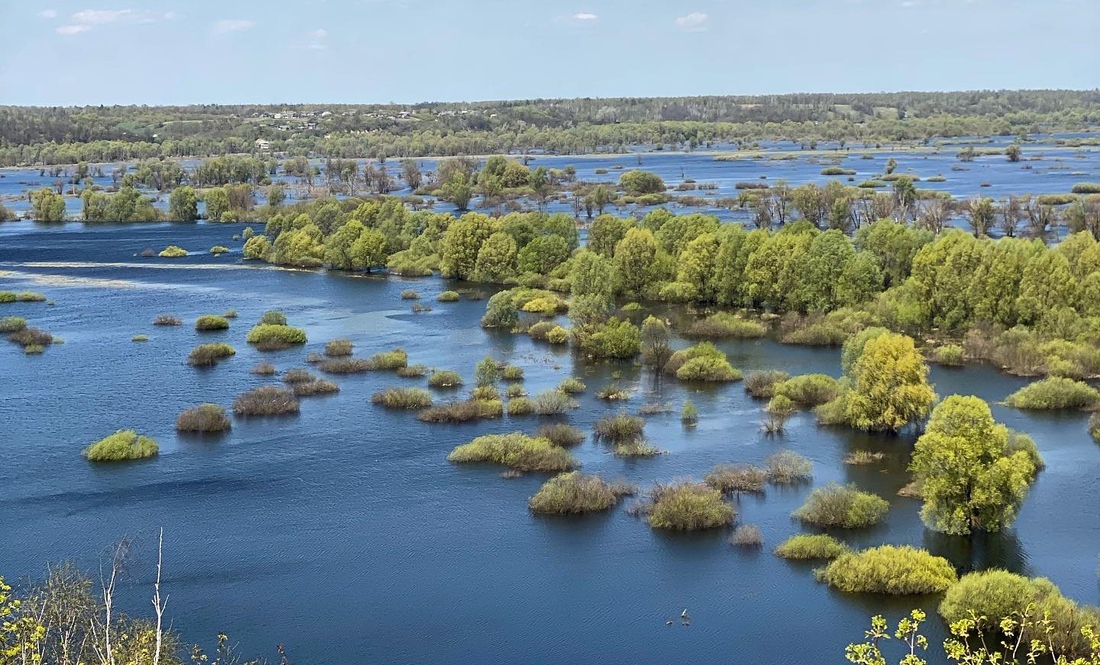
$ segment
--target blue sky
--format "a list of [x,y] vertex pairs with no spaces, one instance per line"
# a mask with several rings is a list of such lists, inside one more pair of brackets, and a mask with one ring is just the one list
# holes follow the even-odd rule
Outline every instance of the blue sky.
[[0,104],[58,105],[318,102],[369,103],[591,96],[642,96],[1011,88],[1100,88],[1100,0],[529,0],[10,0],[0,0]]

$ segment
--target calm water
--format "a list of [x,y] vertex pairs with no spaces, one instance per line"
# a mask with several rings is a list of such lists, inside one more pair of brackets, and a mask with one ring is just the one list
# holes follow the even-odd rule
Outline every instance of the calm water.
[[[786,563],[769,553],[779,542],[803,529],[788,517],[811,489],[777,490],[736,503],[740,522],[760,524],[766,541],[761,553],[742,552],[725,544],[728,533],[674,534],[658,533],[620,509],[576,520],[532,517],[525,503],[546,477],[500,478],[500,468],[457,467],[444,459],[452,447],[484,433],[535,429],[538,419],[524,418],[461,426],[429,425],[370,405],[369,394],[386,386],[423,384],[386,373],[339,377],[340,395],[304,399],[300,417],[235,421],[232,433],[211,440],[177,436],[173,427],[176,413],[203,400],[229,405],[236,393],[273,381],[248,373],[261,358],[289,370],[331,338],[349,337],[361,356],[401,345],[414,362],[461,371],[470,380],[474,363],[487,353],[525,368],[531,394],[580,374],[590,388],[568,420],[587,431],[600,416],[618,410],[591,397],[616,368],[635,393],[627,408],[655,399],[649,377],[631,365],[587,367],[524,336],[484,332],[477,324],[485,302],[435,303],[435,296],[450,285],[438,279],[402,280],[287,271],[239,263],[239,227],[206,225],[45,229],[19,223],[0,226],[0,289],[39,289],[57,303],[1,305],[0,315],[20,315],[66,340],[36,358],[0,342],[0,459],[0,573],[9,579],[40,575],[46,562],[72,557],[91,568],[107,545],[125,534],[136,538],[137,558],[124,601],[133,612],[147,613],[157,528],[164,526],[169,618],[186,641],[212,644],[216,631],[227,631],[246,653],[271,655],[281,641],[297,663],[637,662],[756,662],[803,665],[809,644],[818,662],[843,662],[843,645],[860,638],[871,614],[885,611],[892,619],[916,605],[933,611],[936,599],[844,596],[814,582],[810,566]],[[920,527],[917,502],[897,497],[912,441],[817,427],[808,415],[796,417],[784,438],[768,439],[759,431],[760,407],[736,385],[691,393],[702,422],[686,432],[677,420],[685,389],[670,380],[660,394],[676,411],[648,419],[647,434],[669,454],[642,462],[619,460],[589,441],[576,450],[585,470],[640,483],[695,477],[719,462],[761,462],[776,450],[792,449],[815,461],[814,485],[848,481],[888,497],[893,507],[884,525],[842,536],[855,546],[910,542],[949,557],[961,568],[996,566],[1049,578],[1081,602],[1100,603],[1096,573],[1100,539],[1100,448],[1089,439],[1082,414],[1030,415],[995,406],[997,418],[1034,436],[1047,463],[1012,532],[975,542],[932,535]],[[763,341],[724,344],[732,363],[745,371],[767,368],[839,374],[839,352],[782,346]],[[160,440],[161,454],[155,460],[109,467],[88,465],[79,455],[83,446],[121,427],[133,427]],[[306,348],[262,355],[244,344],[246,330],[266,308],[281,308],[311,339]],[[983,368],[932,372],[939,394],[969,393],[996,403],[1025,382]],[[192,345],[217,339],[231,342],[239,354],[211,371],[197,371],[183,362]],[[134,258],[142,249],[173,244],[199,251],[223,243],[236,251],[219,259],[204,254],[176,261]],[[198,334],[189,326],[196,316],[229,309],[241,314],[228,332]],[[872,446],[888,452],[887,461],[867,468],[844,466],[845,453]],[[434,311],[415,316],[398,296],[406,288],[417,288]],[[187,326],[164,329],[149,324],[162,311],[182,316]],[[930,621],[933,661],[940,662],[942,626]],[[695,619],[689,628],[664,623],[686,607]],[[145,345],[129,341],[138,332],[150,335]]]

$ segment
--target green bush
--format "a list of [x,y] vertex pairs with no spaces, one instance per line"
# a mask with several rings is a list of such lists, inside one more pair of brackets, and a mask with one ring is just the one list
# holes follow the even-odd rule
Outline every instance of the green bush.
[[429,386],[437,388],[451,388],[463,386],[463,381],[460,375],[456,372],[447,370],[436,371],[431,374],[428,380]]
[[827,486],[815,489],[800,508],[792,513],[793,517],[803,522],[826,528],[861,528],[879,523],[889,510],[889,502],[876,495],[860,491],[854,485],[844,486],[832,483]]
[[471,392],[471,400],[488,401],[500,400],[500,393],[497,387],[489,385],[490,386],[476,386]]
[[644,458],[653,457],[661,454],[660,449],[653,445],[643,438],[636,438],[614,443],[613,451],[614,456],[622,458]]
[[294,368],[285,372],[282,378],[283,382],[289,384],[303,383],[316,380],[317,378],[307,370],[299,368]]
[[437,298],[439,302],[455,302],[460,301],[461,297],[459,293],[454,291],[449,290],[443,292],[439,294],[438,298]]
[[94,462],[112,462],[134,460],[149,458],[158,455],[159,447],[156,441],[149,437],[139,435],[135,430],[118,430],[113,434],[86,447],[82,453],[85,459]]
[[595,396],[599,399],[607,401],[617,401],[628,400],[630,397],[630,391],[619,387],[618,384],[612,383],[601,388],[596,391]]
[[487,303],[486,311],[481,320],[481,326],[487,328],[511,328],[518,321],[518,309],[512,291],[502,291],[492,296]]
[[1090,434],[1095,441],[1100,442],[1100,413],[1095,413],[1090,416],[1088,423],[1088,430]]
[[964,364],[964,359],[965,355],[963,347],[955,344],[946,344],[935,349],[932,355],[932,361],[940,365],[951,366],[960,366]]
[[[25,291],[14,294],[14,300],[21,302],[45,302],[47,299],[44,294],[36,292]],[[4,300],[0,300],[0,302],[4,302]]]
[[564,393],[572,395],[581,394],[586,391],[586,386],[579,378],[571,377],[563,380],[558,386],[558,390]]
[[378,353],[370,357],[367,361],[370,371],[397,370],[407,366],[408,358],[407,352],[400,348],[396,348],[390,351]]
[[561,447],[573,447],[583,442],[586,438],[586,434],[579,429],[570,425],[563,423],[549,423],[541,426],[536,430],[535,435],[538,438],[544,438]]
[[285,325],[266,324],[262,323],[253,327],[249,332],[246,339],[248,343],[254,345],[258,350],[265,351],[280,350],[307,343],[307,339],[305,331],[301,329]]
[[205,403],[181,412],[177,417],[176,426],[177,431],[207,433],[228,431],[232,427],[231,422],[223,408],[215,404]]
[[620,413],[613,416],[607,416],[594,423],[595,440],[616,444],[641,438],[644,430],[645,420],[640,417],[624,413]]
[[547,334],[546,339],[550,344],[559,345],[567,343],[569,339],[569,331],[561,326],[554,326]]
[[550,321],[540,321],[530,326],[527,330],[527,334],[533,339],[539,341],[547,341],[549,333],[558,326],[554,323]]
[[0,333],[4,334],[18,332],[26,328],[26,322],[25,318],[14,316],[0,318]]
[[814,407],[831,401],[839,395],[840,390],[837,380],[824,374],[809,374],[793,377],[775,385],[774,392],[776,396],[783,396],[798,404],[810,407]]
[[684,403],[681,410],[681,421],[685,424],[692,425],[698,422],[698,412],[693,402],[688,398]]
[[386,389],[373,394],[371,398],[372,403],[381,405],[391,409],[418,410],[429,408],[433,405],[432,395],[427,390],[420,388],[400,388],[396,387]]
[[512,365],[505,365],[500,371],[501,380],[510,381],[522,381],[524,378],[524,370],[520,367]]
[[238,395],[233,404],[233,413],[238,416],[268,416],[298,413],[300,409],[299,402],[293,391],[279,386],[262,386],[253,390]]
[[532,403],[534,413],[542,416],[555,415],[561,415],[567,413],[570,409],[577,408],[578,404],[565,393],[559,390],[554,389],[550,389],[541,392],[533,398]]
[[680,380],[691,381],[727,382],[741,380],[741,373],[730,366],[724,353],[708,342],[704,342],[695,346],[675,352],[670,358],[665,367],[666,372],[674,375]]
[[132,336],[131,341],[134,342],[148,342],[150,338],[146,335],[142,334],[139,334]]
[[191,352],[188,357],[189,364],[196,367],[207,367],[215,365],[220,360],[231,357],[236,353],[233,347],[224,343],[213,343],[196,346]]
[[510,399],[514,398],[527,397],[528,394],[523,385],[518,383],[514,383],[507,386],[505,390],[505,396]]
[[153,322],[153,325],[160,326],[182,326],[182,320],[176,316],[165,314],[161,314],[156,317]]
[[572,454],[544,439],[534,438],[519,432],[510,434],[481,436],[468,443],[456,447],[448,456],[449,461],[457,463],[467,463],[478,462],[498,464],[523,472],[557,472],[568,471],[576,467],[577,463]]
[[23,352],[27,355],[36,355],[44,353],[45,349],[45,346],[37,344],[31,344],[23,347]]
[[780,557],[793,560],[819,560],[834,559],[850,551],[847,546],[830,535],[814,535],[802,534],[791,537],[776,548],[775,554]]
[[431,370],[428,366],[421,364],[417,364],[404,367],[397,370],[396,373],[399,377],[406,378],[418,378],[428,375]]
[[686,337],[700,339],[717,339],[730,338],[747,339],[764,337],[767,333],[767,327],[759,322],[740,318],[732,314],[720,312],[694,323],[686,333]]
[[735,514],[733,508],[723,500],[721,492],[707,484],[685,483],[656,487],[652,493],[652,506],[649,511],[648,522],[654,528],[686,531],[722,527],[731,524]]
[[532,401],[528,398],[524,396],[517,396],[509,399],[507,406],[507,412],[509,416],[520,416],[529,415],[534,412],[534,406]]
[[327,342],[323,355],[330,357],[344,357],[351,356],[353,352],[353,343],[347,339],[338,339]]
[[1071,190],[1072,194],[1100,194],[1100,183],[1082,182],[1074,184]]
[[1014,431],[1010,431],[1008,440],[1005,446],[1005,455],[1010,456],[1018,452],[1023,452],[1029,458],[1036,473],[1045,469],[1046,465],[1042,457],[1034,440],[1026,434]]
[[160,252],[159,252],[158,256],[162,258],[175,258],[186,257],[189,253],[185,250],[175,245],[170,245]]
[[623,484],[609,484],[598,476],[573,471],[558,475],[544,483],[537,493],[529,499],[529,508],[536,513],[562,515],[577,514],[606,510],[615,505],[622,496],[633,492],[633,488]]
[[789,375],[785,372],[776,370],[765,370],[752,372],[746,376],[744,385],[745,389],[752,397],[760,399],[768,399],[774,396],[776,385],[788,379]]
[[268,310],[263,313],[259,322],[260,324],[269,325],[274,325],[283,326],[287,325],[287,319],[284,313],[278,310]]
[[328,358],[320,360],[316,363],[319,370],[325,373],[343,375],[369,372],[372,368],[368,359],[343,357],[345,358]]
[[234,319],[238,317],[238,312],[234,309],[229,309],[222,314],[222,318],[223,317],[227,319]]
[[455,402],[431,407],[420,412],[418,419],[424,422],[435,423],[461,423],[484,419],[492,419],[499,418],[503,415],[504,407],[501,401],[468,400],[461,402]]
[[1010,395],[1005,402],[1009,407],[1032,410],[1081,409],[1092,409],[1100,407],[1100,391],[1083,382],[1061,377],[1049,377],[1024,387]]
[[704,482],[710,486],[726,494],[735,493],[763,493],[768,475],[767,470],[750,465],[734,465],[718,464],[710,471],[704,475]]
[[601,325],[583,339],[583,348],[586,353],[597,358],[617,358],[622,359],[635,357],[641,350],[641,334],[639,328],[628,321],[615,319],[610,319]]
[[219,245],[215,245],[210,249],[210,253],[215,256],[225,253],[230,252],[229,248]]
[[768,403],[765,407],[765,412],[774,416],[788,416],[797,411],[797,406],[790,398],[784,395],[775,395]]
[[790,485],[804,483],[812,479],[812,462],[806,458],[791,451],[781,451],[768,457],[765,464],[767,469],[769,483],[780,485]]
[[475,384],[479,387],[495,385],[500,379],[500,364],[495,361],[491,356],[487,356],[475,365]]
[[803,327],[785,333],[780,339],[783,344],[813,346],[841,346],[849,336],[848,331],[835,324],[827,322],[809,323]]
[[195,328],[198,331],[210,331],[225,330],[229,328],[229,321],[224,317],[213,315],[200,316],[196,321]]
[[858,552],[842,554],[823,569],[816,573],[819,580],[842,591],[850,593],[872,593],[896,595],[920,595],[944,592],[957,581],[956,571],[946,559],[909,546],[884,545]]
[[854,175],[858,172],[853,169],[847,169],[840,167],[833,166],[824,168],[821,172],[821,175],[826,176],[847,176]]

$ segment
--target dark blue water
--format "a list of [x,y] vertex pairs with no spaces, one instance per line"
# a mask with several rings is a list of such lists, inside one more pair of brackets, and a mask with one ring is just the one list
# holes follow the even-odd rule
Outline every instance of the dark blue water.
[[[951,558],[961,568],[996,566],[1050,578],[1078,602],[1098,603],[1096,566],[1100,542],[1100,448],[1088,438],[1082,414],[1034,415],[994,406],[996,417],[1035,438],[1047,464],[1012,531],[975,542],[929,534],[919,523],[917,502],[897,497],[912,441],[816,427],[810,415],[797,416],[783,438],[768,439],[759,431],[760,409],[737,384],[689,394],[700,410],[700,426],[684,431],[677,412],[688,392],[671,380],[654,396],[648,374],[630,364],[590,367],[525,337],[484,331],[478,325],[484,301],[438,304],[433,298],[451,285],[438,279],[409,280],[329,275],[240,264],[238,255],[171,260],[134,258],[143,248],[177,244],[197,250],[231,242],[242,227],[207,225],[42,229],[20,222],[0,227],[0,289],[35,289],[56,303],[0,305],[0,315],[20,315],[66,340],[34,358],[0,342],[0,573],[9,579],[40,575],[46,562],[70,558],[92,567],[105,547],[124,534],[136,538],[137,558],[123,599],[129,611],[147,613],[157,528],[164,527],[169,619],[186,641],[212,644],[216,631],[227,631],[246,653],[271,655],[280,641],[298,663],[345,662],[451,663],[484,662],[760,662],[802,665],[809,645],[818,661],[843,663],[843,646],[861,638],[870,615],[883,611],[893,619],[917,605],[934,611],[935,598],[886,599],[840,595],[813,581],[811,566],[790,564],[770,554],[773,546],[803,529],[789,517],[811,488],[776,490],[737,502],[738,521],[761,525],[765,550],[751,554],[726,545],[727,532],[667,535],[617,509],[579,520],[532,517],[525,503],[546,477],[500,478],[500,469],[450,465],[444,458],[453,447],[485,432],[533,431],[539,420],[520,418],[463,426],[429,425],[370,405],[370,393],[387,386],[423,384],[386,373],[339,377],[339,395],[304,399],[300,416],[268,420],[235,420],[233,432],[214,440],[177,436],[173,427],[177,412],[202,401],[227,405],[242,391],[277,380],[248,373],[256,361],[270,359],[281,371],[298,365],[331,338],[349,337],[362,357],[400,344],[413,362],[457,370],[471,380],[474,363],[486,354],[524,367],[532,395],[576,374],[590,386],[568,421],[588,431],[600,416],[618,410],[590,396],[617,370],[635,392],[628,409],[659,398],[672,404],[674,412],[648,418],[647,433],[668,455],[641,461],[620,460],[589,441],[576,450],[585,470],[644,484],[701,475],[718,462],[760,462],[779,449],[792,449],[815,461],[814,484],[854,482],[889,499],[893,508],[883,525],[843,536],[855,546],[910,542]],[[738,368],[839,373],[839,352],[753,341],[723,344]],[[160,456],[150,461],[106,467],[89,465],[79,455],[85,445],[122,427],[133,427],[160,441]],[[262,355],[243,342],[249,326],[268,308],[283,309],[311,338],[306,348]],[[1025,382],[977,367],[932,373],[939,394],[968,393],[997,403]],[[197,371],[184,363],[191,346],[212,339],[231,342],[239,354],[211,370]],[[240,312],[227,333],[197,333],[189,326],[196,316],[229,309]],[[866,467],[843,466],[845,453],[869,446],[888,451],[884,463]],[[409,287],[419,290],[434,311],[415,315],[398,294]],[[154,328],[152,318],[165,311],[185,318],[181,328]],[[942,625],[929,621],[933,660],[941,663]],[[689,628],[664,623],[686,606],[695,619]],[[129,341],[137,333],[150,335],[143,345]]]

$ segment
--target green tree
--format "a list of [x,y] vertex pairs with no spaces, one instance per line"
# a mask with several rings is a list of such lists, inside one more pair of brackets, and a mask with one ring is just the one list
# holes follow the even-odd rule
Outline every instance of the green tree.
[[515,239],[510,235],[502,231],[498,231],[490,236],[482,246],[478,253],[473,276],[476,281],[492,283],[502,283],[506,280],[515,276],[517,255]]
[[169,214],[172,220],[177,221],[190,222],[198,219],[198,198],[195,191],[192,187],[187,186],[175,188],[169,196]]
[[1005,148],[1005,154],[1009,162],[1019,162],[1022,155],[1022,151],[1019,145],[1015,144],[1011,144]]
[[620,178],[620,186],[630,194],[638,195],[664,193],[666,188],[664,181],[657,175],[651,172],[635,169],[622,174]]
[[500,376],[500,365],[490,356],[486,356],[484,359],[478,362],[475,368],[475,382],[478,387],[494,386],[499,380]]
[[629,230],[615,248],[615,262],[619,281],[625,292],[637,297],[643,295],[655,276],[655,266],[659,247],[653,233],[647,229],[634,228]]
[[719,285],[715,268],[716,260],[720,245],[717,233],[706,233],[689,242],[679,256],[676,282],[691,285],[695,300],[708,303],[717,302],[719,293]]
[[520,251],[518,257],[518,268],[520,273],[548,274],[558,266],[568,260],[570,252],[567,241],[558,235],[544,235],[535,238]]
[[248,259],[265,260],[271,250],[271,244],[266,235],[255,235],[246,241],[243,250],[244,258]]
[[477,258],[482,245],[497,229],[495,222],[483,214],[467,213],[449,226],[441,242],[441,273],[444,277],[468,280],[472,278],[476,265]]
[[921,485],[924,502],[920,517],[930,529],[953,535],[965,535],[980,531],[997,532],[1012,525],[1036,471],[1029,454],[1022,450],[1008,453],[1009,432],[1005,426],[995,423],[988,405],[978,397],[953,395],[944,400],[933,412],[925,432],[917,441],[910,468]]
[[268,205],[272,208],[277,208],[282,205],[286,198],[285,189],[281,184],[274,184],[267,188],[266,198]]
[[225,188],[217,187],[207,191],[204,195],[203,199],[205,203],[205,216],[207,220],[214,221],[220,221],[223,214],[229,210],[229,199]]
[[34,219],[41,222],[60,222],[65,220],[66,214],[66,207],[64,199],[61,195],[48,188],[43,188],[31,194],[32,212]]
[[868,340],[851,371],[852,387],[847,400],[847,418],[849,423],[857,429],[879,431],[896,431],[915,421],[927,416],[935,399],[935,393],[927,381],[928,368],[911,338],[893,333],[886,333]]
[[1045,316],[1059,308],[1072,307],[1076,304],[1077,282],[1073,275],[1068,261],[1062,253],[1056,251],[1044,250],[1035,254],[1028,260],[1019,285],[1019,297],[1016,304],[1021,322],[1028,324],[1036,323],[1042,320]]
[[644,321],[641,330],[641,338],[643,358],[646,364],[656,368],[655,378],[659,378],[665,365],[668,361],[672,354],[671,345],[671,335],[668,325],[662,320],[650,315]]
[[349,253],[352,270],[365,270],[369,272],[372,268],[385,265],[387,257],[386,252],[387,240],[380,231],[368,228],[363,230],[352,244]]
[[587,248],[591,251],[605,257],[613,257],[616,246],[625,236],[628,231],[635,226],[635,220],[631,218],[621,218],[610,215],[600,214],[592,223],[589,230]]
[[594,187],[584,198],[584,204],[587,211],[588,217],[592,218],[592,212],[596,211],[598,215],[603,215],[605,209],[614,199],[614,194],[610,187],[601,184]]
[[467,210],[470,201],[474,194],[474,183],[470,175],[464,171],[456,170],[450,176],[443,184],[441,188],[441,198],[452,203],[461,211]]
[[573,267],[572,276],[571,294],[575,297],[594,295],[609,301],[615,290],[615,283],[614,278],[615,268],[612,260],[589,250],[583,250],[576,255]]
[[837,307],[840,299],[837,292],[842,286],[841,279],[848,264],[855,259],[856,252],[850,240],[840,230],[829,230],[814,237],[804,258],[802,283],[798,299],[800,305],[809,311],[828,312]]

